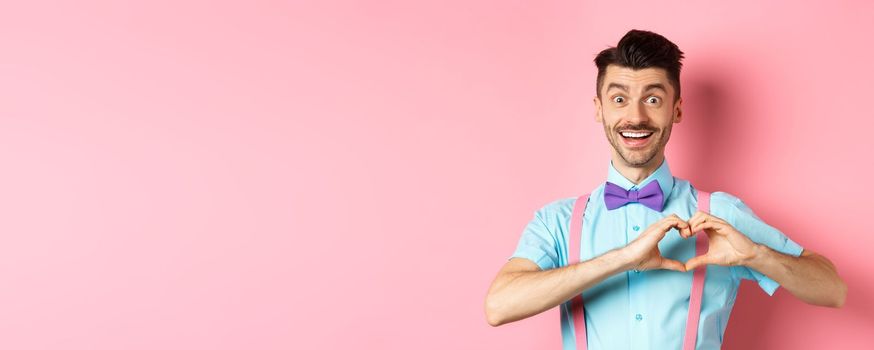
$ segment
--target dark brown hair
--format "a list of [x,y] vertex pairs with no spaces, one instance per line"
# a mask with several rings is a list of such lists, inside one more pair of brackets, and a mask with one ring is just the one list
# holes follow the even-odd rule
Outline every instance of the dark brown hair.
[[639,30],[630,30],[620,40],[616,47],[611,47],[600,52],[596,57],[594,61],[598,69],[596,88],[597,97],[601,97],[601,88],[606,70],[609,65],[616,65],[637,70],[647,68],[661,68],[665,70],[668,78],[675,91],[674,102],[680,98],[680,71],[682,66],[683,52],[679,50],[678,46],[664,37],[654,32]]

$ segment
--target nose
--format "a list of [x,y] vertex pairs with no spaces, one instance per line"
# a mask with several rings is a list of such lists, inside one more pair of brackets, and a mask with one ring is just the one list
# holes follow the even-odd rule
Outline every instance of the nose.
[[649,120],[646,108],[642,103],[637,103],[629,107],[627,117],[629,123],[633,125],[645,124],[649,122]]

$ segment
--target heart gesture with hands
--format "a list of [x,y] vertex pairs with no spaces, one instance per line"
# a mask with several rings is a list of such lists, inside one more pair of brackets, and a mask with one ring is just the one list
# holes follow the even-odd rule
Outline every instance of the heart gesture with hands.
[[[725,221],[706,212],[697,211],[688,221],[684,221],[674,213],[652,224],[635,240],[623,248],[629,269],[640,271],[656,269],[666,269],[684,272],[692,270],[702,265],[711,264],[726,266],[745,265],[755,256],[758,245]],[[691,258],[685,264],[675,260],[663,257],[658,248],[658,244],[673,227],[677,229],[682,238],[689,238],[702,231],[708,236],[708,250],[706,254]]]
[[684,237],[691,236],[690,225],[675,214],[672,214],[652,224],[636,239],[623,248],[627,259],[627,266],[631,269],[638,271],[657,269],[666,269],[685,272],[686,268],[684,264],[676,260],[666,258],[662,256],[658,248],[658,244],[672,228],[677,228]]
[[694,257],[685,263],[685,270],[692,270],[702,265],[711,264],[726,266],[744,265],[755,256],[756,250],[758,245],[725,221],[706,212],[698,211],[687,221],[691,231],[680,231],[681,237],[688,238],[702,231],[709,237],[708,250],[706,254]]

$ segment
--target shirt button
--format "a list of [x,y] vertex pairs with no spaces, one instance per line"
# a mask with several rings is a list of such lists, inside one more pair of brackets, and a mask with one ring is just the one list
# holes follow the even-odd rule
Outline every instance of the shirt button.
[[638,313],[638,314],[635,315],[635,319],[638,321],[640,321],[644,318],[643,317],[642,315]]
[[639,231],[640,227],[636,225],[634,227],[633,225],[633,230],[635,231]]

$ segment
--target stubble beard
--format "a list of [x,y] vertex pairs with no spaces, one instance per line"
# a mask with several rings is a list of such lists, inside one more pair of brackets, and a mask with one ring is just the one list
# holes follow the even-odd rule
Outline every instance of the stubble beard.
[[637,168],[645,167],[651,161],[655,158],[664,147],[669,139],[671,132],[671,125],[664,129],[657,129],[647,126],[643,126],[631,127],[631,129],[642,130],[649,130],[655,133],[650,137],[658,137],[658,139],[652,140],[648,148],[641,150],[628,150],[619,138],[623,137],[618,132],[619,129],[611,129],[605,125],[604,127],[608,140],[615,151],[623,160],[627,166]]

